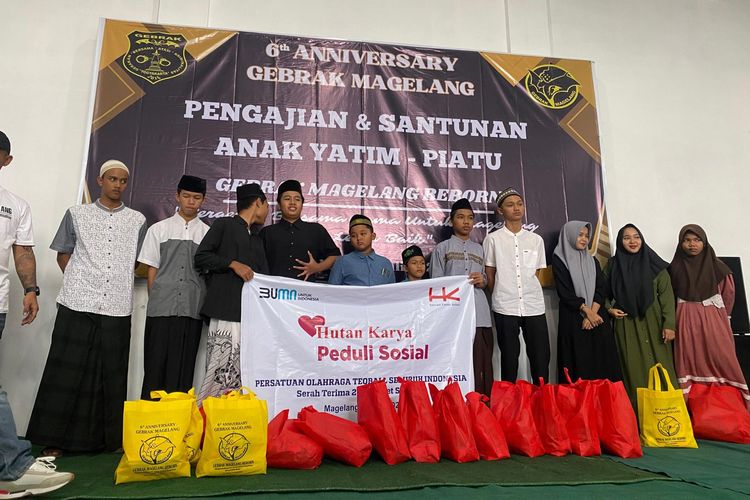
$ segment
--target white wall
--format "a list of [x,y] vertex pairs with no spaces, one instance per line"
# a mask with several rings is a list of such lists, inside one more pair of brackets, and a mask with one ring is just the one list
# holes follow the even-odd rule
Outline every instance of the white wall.
[[[20,329],[20,283],[12,276],[11,309],[0,346],[0,383],[8,391],[20,434],[24,433],[49,346],[55,312],[54,301],[62,280],[52,252],[47,249],[65,208],[75,202],[82,162],[99,17],[267,32],[587,59],[596,61],[601,138],[607,178],[607,202],[613,228],[632,221],[641,227],[648,242],[667,260],[671,259],[679,226],[689,222],[702,223],[719,255],[739,255],[750,270],[750,239],[742,200],[750,181],[750,94],[745,83],[750,75],[750,3],[745,0],[519,0],[382,0],[375,2],[288,0],[281,2],[250,0],[131,0],[21,1],[0,0],[3,24],[0,34],[0,128],[12,138],[15,162],[0,174],[0,184],[27,199],[33,210],[37,244],[38,278],[42,290],[40,315],[33,325]],[[144,296],[142,287],[137,290],[130,395],[138,394]]]

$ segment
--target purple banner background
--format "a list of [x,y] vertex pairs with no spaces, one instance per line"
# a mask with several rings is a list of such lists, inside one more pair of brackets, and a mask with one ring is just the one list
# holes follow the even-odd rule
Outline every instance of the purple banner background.
[[[291,177],[302,181],[305,198],[304,219],[320,220],[339,244],[345,244],[349,216],[360,211],[376,219],[376,250],[398,264],[402,249],[417,242],[426,254],[451,232],[445,223],[452,201],[425,199],[426,190],[459,190],[462,196],[491,191],[489,202],[473,202],[478,225],[471,237],[478,242],[501,223],[494,214],[496,192],[511,186],[523,191],[527,207],[526,224],[545,239],[548,255],[555,246],[559,229],[569,219],[587,220],[597,226],[604,208],[601,167],[558,123],[569,110],[545,108],[532,99],[522,83],[512,85],[479,52],[461,51],[237,32],[197,60],[186,51],[186,70],[178,76],[153,83],[127,73],[121,57],[110,63],[117,72],[130,76],[144,94],[92,132],[85,183],[93,198],[98,194],[98,165],[110,158],[120,159],[131,167],[131,180],[125,202],[145,214],[150,224],[174,213],[176,183],[184,172],[207,178],[208,192],[201,216],[210,224],[213,218],[234,213],[233,184],[247,180],[263,181],[271,202],[275,202],[274,186]],[[346,128],[299,127],[202,118],[207,102],[260,106],[262,116],[269,106],[277,106],[286,120],[287,108],[347,112]],[[502,122],[510,135],[512,123],[525,124],[525,138],[462,137],[452,130],[449,135],[378,131],[380,115],[437,117],[485,120]],[[299,46],[331,49],[404,55],[411,61],[432,57],[455,62],[454,70],[413,68],[302,59],[297,52]],[[426,87],[434,80],[472,82],[473,96],[356,88],[350,84],[355,75],[422,79]],[[310,143],[398,148],[398,165],[359,164],[352,161],[340,162],[328,161],[329,148],[321,161],[316,161]],[[236,150],[238,138],[260,139],[259,153],[265,140],[276,141],[281,153],[282,141],[297,141],[302,160],[215,155],[222,137],[230,137]],[[336,72],[346,87],[250,80],[248,67],[297,69],[329,75]],[[501,168],[444,168],[433,162],[431,167],[423,167],[424,150],[460,151],[470,164],[467,152],[502,153]],[[419,196],[412,200],[329,195],[336,185],[365,186],[364,191],[380,194],[387,188],[417,188]],[[100,109],[107,90],[101,72],[95,100]],[[371,124],[370,130],[359,130],[355,123],[363,113]],[[181,32],[179,27],[144,26],[152,31]],[[327,186],[326,195],[311,192],[312,185]],[[189,119],[191,100],[203,104]],[[267,54],[279,46],[291,49],[272,57]],[[272,203],[270,220],[280,215]],[[107,21],[108,30],[118,22]],[[132,30],[145,27],[132,23]]]

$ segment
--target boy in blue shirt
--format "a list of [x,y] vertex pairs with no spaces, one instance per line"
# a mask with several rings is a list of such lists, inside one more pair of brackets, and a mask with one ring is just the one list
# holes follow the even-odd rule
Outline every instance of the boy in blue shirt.
[[376,254],[372,247],[372,243],[376,236],[370,219],[364,215],[358,214],[350,218],[349,229],[350,242],[355,251],[337,258],[329,277],[329,284],[342,285],[370,286],[394,283],[394,272],[392,263],[386,258]]

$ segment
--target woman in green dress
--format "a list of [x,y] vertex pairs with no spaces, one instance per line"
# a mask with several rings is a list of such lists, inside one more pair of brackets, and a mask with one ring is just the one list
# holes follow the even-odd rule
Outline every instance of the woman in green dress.
[[618,233],[616,243],[616,253],[610,260],[605,270],[610,282],[610,299],[607,312],[612,316],[624,383],[632,404],[636,408],[636,388],[648,386],[648,370],[656,363],[661,363],[666,369],[673,383],[677,381],[674,367],[672,343],[675,337],[675,301],[669,274],[666,269],[668,265],[645,243],[638,228],[632,224],[626,224]]

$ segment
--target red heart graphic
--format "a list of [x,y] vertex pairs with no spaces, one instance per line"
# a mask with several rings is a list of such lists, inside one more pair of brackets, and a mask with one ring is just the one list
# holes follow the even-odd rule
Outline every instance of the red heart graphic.
[[315,317],[305,316],[301,316],[298,320],[298,323],[300,326],[309,336],[314,337],[316,334],[316,325],[325,325],[325,319],[323,316],[317,315]]

